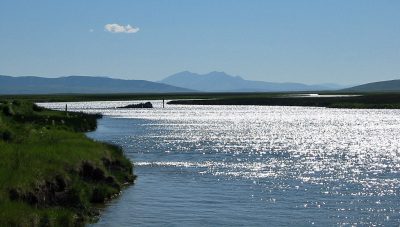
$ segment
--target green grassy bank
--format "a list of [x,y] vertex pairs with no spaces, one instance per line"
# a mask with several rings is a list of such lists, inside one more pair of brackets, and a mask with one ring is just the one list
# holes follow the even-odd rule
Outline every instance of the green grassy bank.
[[392,109],[400,109],[400,93],[393,92],[379,93],[357,93],[334,91],[329,92],[325,91],[317,92],[316,91],[311,93],[317,93],[323,95],[342,95],[340,94],[360,95],[349,97],[293,97],[293,94],[306,94],[311,92],[293,92],[280,93],[266,92],[212,93],[203,93],[199,92],[195,93],[139,94],[63,94],[41,95],[14,95],[0,96],[0,99],[15,99],[38,102],[57,102],[88,101],[105,101],[128,100],[175,100],[168,103],[171,104],[183,104],[206,105],[243,105],[292,106],[309,106],[335,108],[353,108],[360,109],[364,108],[377,109],[387,108]]
[[196,100],[177,100],[171,101],[167,104],[177,104],[200,105],[254,105],[277,106],[306,106],[317,107],[340,108],[369,109],[400,109],[400,94],[396,93],[366,93],[356,94],[360,96],[334,97],[294,97],[289,94],[261,94],[245,94],[241,95],[216,97],[212,99]]
[[28,101],[0,100],[0,226],[81,226],[90,221],[99,214],[96,206],[119,194],[122,187],[133,182],[135,177],[132,173],[132,163],[124,157],[122,150],[115,146],[94,141],[86,137],[84,132],[96,129],[97,119],[102,116],[79,113],[68,113],[49,110],[39,107]]

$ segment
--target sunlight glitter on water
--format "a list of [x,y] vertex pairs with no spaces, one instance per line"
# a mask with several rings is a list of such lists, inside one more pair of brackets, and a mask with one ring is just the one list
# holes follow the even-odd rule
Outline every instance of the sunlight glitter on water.
[[[337,224],[382,224],[386,221],[399,221],[399,201],[384,201],[400,195],[400,141],[400,110],[355,110],[297,107],[227,106],[174,106],[168,105],[162,110],[160,101],[153,102],[155,108],[150,110],[137,110],[117,109],[113,107],[125,105],[133,101],[123,102],[102,102],[68,103],[71,110],[83,110],[89,112],[101,112],[107,116],[114,118],[138,120],[135,124],[143,133],[124,135],[115,141],[134,153],[133,157],[137,168],[173,168],[204,176],[213,176],[217,179],[237,181],[248,180],[261,187],[264,194],[260,196],[267,199],[274,190],[300,191],[320,194],[321,198],[316,201],[305,201],[304,205],[295,205],[300,209],[325,209],[328,195],[335,198],[332,206],[337,208],[327,216],[337,215],[332,219]],[[350,211],[359,214],[366,211],[367,215],[353,219],[345,215]],[[51,108],[63,108],[64,103],[41,104]],[[347,196],[354,199],[340,203],[342,198]]]

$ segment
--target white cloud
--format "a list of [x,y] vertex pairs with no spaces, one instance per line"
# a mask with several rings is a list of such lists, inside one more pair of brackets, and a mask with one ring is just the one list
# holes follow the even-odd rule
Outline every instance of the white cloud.
[[125,26],[124,25],[114,24],[106,24],[104,27],[106,32],[107,31],[113,33],[135,33],[139,31],[139,28],[135,27],[133,27],[130,25],[129,24]]

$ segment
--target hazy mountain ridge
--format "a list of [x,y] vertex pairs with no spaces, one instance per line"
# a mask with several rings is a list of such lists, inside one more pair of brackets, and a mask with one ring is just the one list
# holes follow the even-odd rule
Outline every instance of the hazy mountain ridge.
[[105,77],[75,76],[71,76],[55,78],[49,78],[30,76],[18,77],[6,76],[0,75],[0,94],[39,94],[62,93],[83,93],[87,94],[94,93],[149,93],[172,92],[190,92],[191,90],[174,86],[143,80],[130,80],[116,79]]
[[393,80],[383,81],[368,83],[360,85],[345,89],[342,91],[357,92],[400,92],[400,79],[396,79],[398,80]]
[[153,93],[190,92],[201,91],[210,92],[273,92],[296,91],[309,91],[336,90],[348,92],[400,92],[400,79],[386,81],[374,82],[343,89],[343,86],[335,84],[326,84],[308,85],[300,83],[278,83],[246,80],[239,76],[232,76],[222,72],[213,72],[203,75],[185,71],[170,76],[158,82],[154,82],[143,80],[128,80],[105,77],[79,76],[70,76],[55,78],[50,78],[31,76],[16,77],[0,75],[0,94],[43,94],[66,93],[80,93],[84,94],[105,93]]
[[212,72],[203,75],[186,71],[184,71],[170,76],[160,81],[159,82],[171,85],[195,90],[211,92],[216,92],[221,91],[225,92],[229,91],[234,92],[258,92],[268,92],[291,91],[305,91],[328,90],[342,89],[344,86],[333,84],[309,85],[298,83],[278,83],[246,80],[239,76],[232,76],[222,72]]

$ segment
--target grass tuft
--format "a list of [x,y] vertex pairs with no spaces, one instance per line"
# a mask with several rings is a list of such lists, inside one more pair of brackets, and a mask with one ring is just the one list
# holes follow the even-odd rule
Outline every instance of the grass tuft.
[[124,184],[133,182],[135,177],[132,172],[133,167],[130,161],[125,158],[120,148],[113,145],[93,141],[85,136],[84,132],[94,130],[101,115],[96,114],[70,113],[48,110],[23,100],[0,101],[0,222],[0,226],[79,226],[90,220],[98,214],[95,207],[95,203],[103,203],[118,194]]

